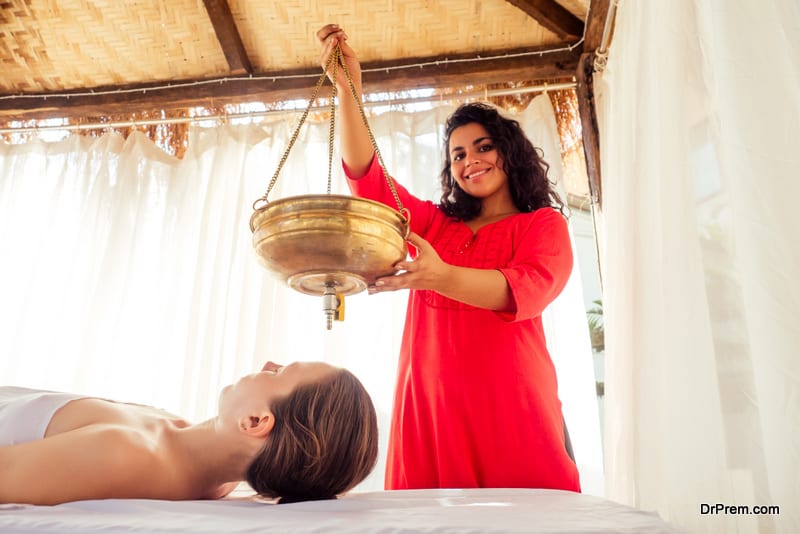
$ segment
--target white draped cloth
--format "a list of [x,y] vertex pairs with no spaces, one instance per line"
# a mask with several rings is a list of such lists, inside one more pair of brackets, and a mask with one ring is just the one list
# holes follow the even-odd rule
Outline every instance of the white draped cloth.
[[[800,4],[794,0],[738,1],[717,0],[627,1],[620,3],[607,69],[596,81],[601,139],[603,185],[602,246],[606,345],[605,458],[607,497],[654,511],[694,532],[800,532],[800,268],[800,237],[796,219],[800,179]],[[703,513],[703,504],[745,507],[752,514],[715,513]],[[754,507],[779,506],[779,513],[762,509],[767,515],[753,515]]]
[[[171,158],[138,132],[124,140],[114,133],[95,139],[74,135],[58,143],[31,142],[23,145],[0,145],[0,377],[2,383],[84,393],[153,405],[199,420],[215,414],[218,390],[242,375],[259,369],[264,361],[322,360],[351,369],[365,384],[376,404],[382,434],[379,467],[359,489],[381,489],[396,367],[407,292],[369,296],[366,292],[347,298],[344,320],[327,332],[321,300],[292,291],[269,275],[256,263],[249,226],[253,202],[264,193],[299,117],[270,117],[260,124],[193,127],[184,159]],[[586,492],[603,493],[600,435],[590,345],[577,268],[569,285],[548,313],[549,339],[558,369],[565,412]],[[437,200],[443,123],[453,107],[439,107],[425,112],[380,114],[370,121],[388,169],[417,196]],[[269,199],[325,192],[328,169],[328,123],[305,125]],[[547,98],[537,98],[520,119],[536,145],[543,146],[554,180],[561,174],[554,115]],[[347,193],[338,154],[333,157],[333,193]]]

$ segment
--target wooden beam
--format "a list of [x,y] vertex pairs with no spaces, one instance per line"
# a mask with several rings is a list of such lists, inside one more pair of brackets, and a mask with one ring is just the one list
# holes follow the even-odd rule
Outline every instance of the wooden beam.
[[[66,96],[68,93],[31,95],[18,98],[0,98],[0,120],[28,120],[61,117],[92,117],[129,114],[139,111],[166,110],[200,106],[213,107],[250,102],[276,102],[285,100],[309,98],[322,70],[318,68],[267,73],[251,77],[232,77],[220,82],[206,83],[202,80],[188,80],[183,83],[172,81],[170,87],[164,88],[165,83],[122,87],[94,88],[94,94],[86,94],[85,90]],[[463,54],[444,57],[412,58],[401,61],[384,61],[363,64],[363,83],[365,92],[399,91],[423,88],[461,87],[513,81],[529,81],[573,78],[580,55],[578,50],[547,53],[541,49],[514,49],[494,52],[490,59],[475,61],[457,61],[474,58],[474,54]],[[325,87],[321,94],[326,97],[329,91]]]
[[615,0],[591,0],[588,14],[586,31],[584,37],[583,52],[593,52],[597,50],[601,43],[608,12],[610,8],[610,3]]
[[205,7],[214,28],[215,32],[232,74],[248,74],[252,72],[252,67],[248,57],[228,4],[226,0],[204,0]]
[[602,186],[600,162],[599,132],[598,127],[593,89],[594,53],[590,52],[581,55],[580,61],[576,73],[577,84],[576,89],[582,132],[583,147],[589,183],[589,189],[591,197],[598,205],[602,205]]
[[[591,0],[587,20],[583,43],[583,50],[576,73],[577,86],[576,91],[582,130],[582,139],[588,177],[590,194],[593,201],[602,207],[602,179],[600,161],[600,146],[599,133],[593,87],[593,78],[597,53],[603,41],[603,35],[606,31],[606,25],[611,3],[618,0]],[[613,27],[614,21],[612,12],[612,18],[609,22],[609,36],[613,35]]]
[[539,24],[557,35],[563,40],[568,41],[582,36],[584,29],[584,23],[570,12],[559,4],[554,0],[507,0],[508,3],[518,8],[528,15],[536,20]]

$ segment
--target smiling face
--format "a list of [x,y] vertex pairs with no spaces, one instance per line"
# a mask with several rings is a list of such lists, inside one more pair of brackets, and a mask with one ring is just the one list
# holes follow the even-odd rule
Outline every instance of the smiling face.
[[493,140],[484,126],[479,123],[468,123],[453,130],[449,139],[449,145],[450,169],[453,177],[462,190],[472,196],[484,200],[491,198],[511,199],[507,176],[503,168],[502,159]]
[[271,362],[267,362],[259,373],[255,373],[245,376],[234,384],[227,386],[221,391],[219,399],[219,417],[225,420],[238,420],[246,413],[258,413],[271,406],[276,399],[287,397],[298,385],[320,381],[331,373],[335,368],[328,364],[320,362],[297,362],[284,366]]

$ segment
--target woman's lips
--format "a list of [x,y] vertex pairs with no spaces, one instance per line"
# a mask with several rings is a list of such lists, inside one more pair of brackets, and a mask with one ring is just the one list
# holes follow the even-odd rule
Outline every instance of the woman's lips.
[[465,180],[470,180],[474,178],[478,177],[488,172],[490,170],[488,169],[483,169],[485,170],[478,171],[465,176]]

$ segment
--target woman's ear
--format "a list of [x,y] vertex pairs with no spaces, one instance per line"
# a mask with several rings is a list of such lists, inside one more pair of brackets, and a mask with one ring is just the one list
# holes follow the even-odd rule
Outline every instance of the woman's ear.
[[239,423],[240,430],[249,436],[260,438],[266,437],[273,429],[275,417],[270,411],[266,411],[258,416],[254,415],[250,415],[242,418]]

